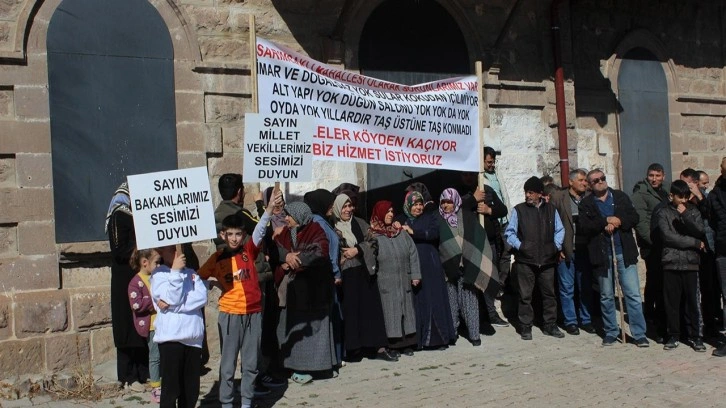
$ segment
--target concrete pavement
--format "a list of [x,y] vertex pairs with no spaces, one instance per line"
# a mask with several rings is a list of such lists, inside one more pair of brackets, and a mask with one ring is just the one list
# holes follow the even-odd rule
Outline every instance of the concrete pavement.
[[[651,348],[641,349],[632,344],[602,347],[600,336],[584,333],[559,339],[545,336],[535,328],[533,341],[522,341],[512,327],[499,329],[495,335],[482,337],[482,347],[472,347],[464,338],[447,350],[418,352],[412,357],[402,356],[399,362],[394,363],[372,360],[349,364],[341,370],[338,378],[318,380],[303,386],[290,381],[289,385],[256,402],[258,407],[405,407],[554,406],[592,407],[597,406],[682,407],[726,407],[726,392],[722,391],[725,360],[711,356],[712,346],[704,353],[697,353],[683,343],[674,351],[663,351],[662,346],[651,342]],[[68,408],[89,407],[133,407],[149,405],[148,393],[122,395],[97,402],[69,401],[61,402],[42,397],[34,400],[0,401],[0,406],[7,408],[31,406]],[[199,406],[216,407],[217,362],[215,353],[202,380]],[[97,374],[111,379],[115,370],[112,363],[97,368]]]

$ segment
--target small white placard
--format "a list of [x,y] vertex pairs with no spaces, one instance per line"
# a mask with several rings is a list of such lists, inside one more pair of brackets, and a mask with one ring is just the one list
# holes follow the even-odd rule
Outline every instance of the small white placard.
[[127,177],[129,187],[137,245],[138,249],[143,249],[185,243],[215,238],[217,236],[212,199],[206,166],[194,168],[133,175]]
[[314,122],[312,118],[301,116],[287,116],[247,113],[245,118],[244,155],[243,177],[245,182],[265,182],[286,181],[307,182],[312,181],[312,170]]

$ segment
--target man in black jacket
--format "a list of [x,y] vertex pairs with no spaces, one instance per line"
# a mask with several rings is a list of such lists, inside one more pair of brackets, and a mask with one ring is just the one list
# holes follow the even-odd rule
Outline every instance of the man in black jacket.
[[539,287],[542,298],[544,323],[542,330],[544,334],[558,338],[565,336],[556,326],[557,304],[554,289],[555,269],[563,243],[565,232],[559,215],[555,207],[541,199],[545,187],[538,177],[532,177],[524,183],[525,201],[514,207],[504,236],[514,252],[515,262],[513,269],[519,295],[518,317],[522,326],[520,335],[523,340],[532,340],[531,328],[533,320],[532,296],[535,284]]
[[[721,175],[714,184],[714,188],[708,196],[709,217],[709,223],[715,234],[715,246],[714,251],[716,255],[716,263],[718,272],[720,279],[722,295],[726,298],[726,157],[724,157],[721,164]],[[714,351],[712,355],[720,357],[726,356],[726,343]],[[724,318],[726,322],[726,310]]]
[[[639,221],[639,217],[627,195],[619,190],[609,189],[603,170],[595,169],[588,173],[586,177],[593,193],[584,198],[581,202],[579,220],[582,233],[589,238],[588,249],[593,272],[599,283],[601,309],[605,335],[602,346],[612,346],[617,340],[619,332],[615,309],[613,271],[613,255],[617,261],[619,282],[623,292],[628,314],[631,333],[638,347],[648,347],[649,343],[645,335],[646,329],[645,320],[643,316],[637,265],[638,252],[632,231]],[[614,255],[612,250],[613,243],[615,248]]]
[[664,304],[666,312],[669,339],[663,349],[670,350],[677,348],[680,337],[680,307],[683,298],[685,306],[684,311],[691,344],[695,351],[706,352],[701,336],[698,315],[698,273],[700,261],[700,252],[705,251],[705,231],[703,221],[697,208],[688,202],[691,193],[686,182],[681,180],[675,180],[670,189],[671,203],[655,213],[654,221],[663,243],[663,248],[661,260],[663,270]]

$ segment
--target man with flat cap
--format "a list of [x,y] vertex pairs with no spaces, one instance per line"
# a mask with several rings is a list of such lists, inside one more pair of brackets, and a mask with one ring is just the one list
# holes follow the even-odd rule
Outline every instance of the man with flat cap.
[[543,199],[544,185],[538,177],[532,177],[524,183],[525,202],[516,205],[511,214],[505,233],[505,239],[513,249],[515,260],[513,271],[519,297],[518,316],[521,325],[520,332],[522,340],[531,340],[534,315],[532,304],[532,296],[535,286],[539,287],[543,304],[543,323],[542,331],[545,335],[561,338],[565,336],[556,326],[557,304],[554,287],[555,269],[564,239],[564,228],[557,210]]

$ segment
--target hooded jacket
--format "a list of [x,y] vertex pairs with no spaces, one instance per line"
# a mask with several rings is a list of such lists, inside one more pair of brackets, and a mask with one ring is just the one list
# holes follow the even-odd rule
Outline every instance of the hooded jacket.
[[635,228],[636,238],[640,251],[641,258],[645,259],[650,254],[653,243],[651,236],[651,219],[655,208],[662,202],[667,202],[667,193],[663,184],[659,190],[654,189],[647,180],[641,180],[634,186],[631,198],[633,205],[639,217],[639,221]]

